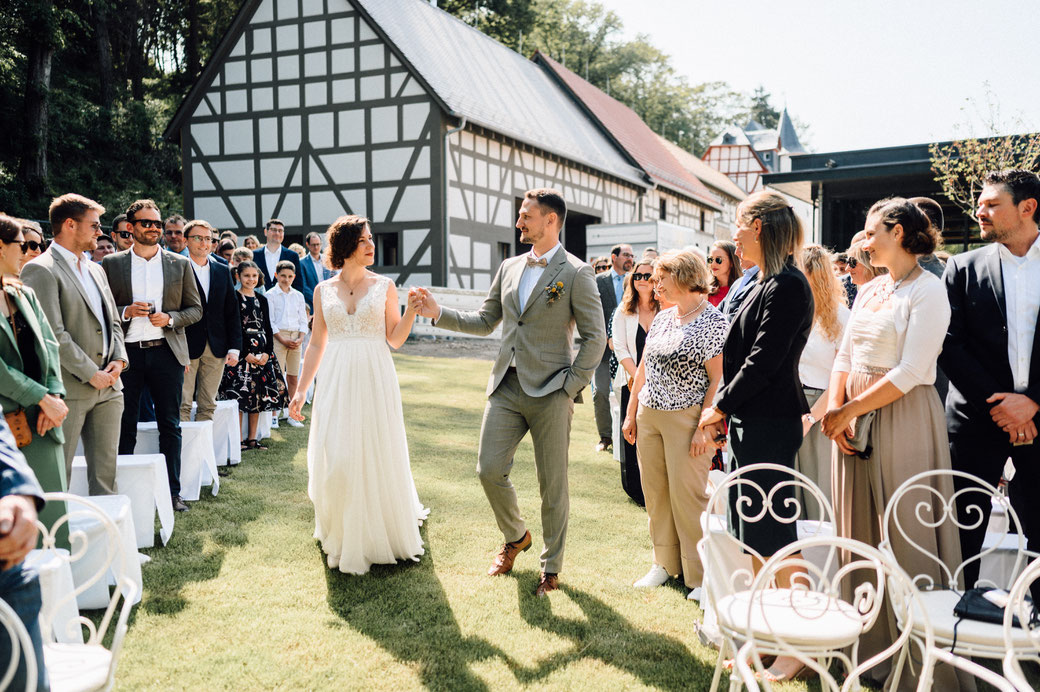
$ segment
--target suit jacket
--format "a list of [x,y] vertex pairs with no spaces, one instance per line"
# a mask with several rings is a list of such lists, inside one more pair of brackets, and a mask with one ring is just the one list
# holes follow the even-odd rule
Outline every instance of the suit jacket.
[[[101,294],[103,315],[108,331],[108,343],[104,341],[101,323],[90,307],[86,295],[74,270],[62,255],[53,249],[49,249],[23,267],[21,277],[25,284],[33,288],[52,328],[59,346],[62,375],[68,399],[78,400],[92,396],[96,391],[89,381],[96,372],[115,360],[128,364],[124,343],[124,335],[119,314],[105,272],[100,265],[92,262],[86,263],[89,274]],[[112,389],[120,392],[123,387],[122,380],[118,377]]]
[[199,358],[203,354],[207,342],[213,355],[219,358],[225,357],[229,349],[241,351],[242,343],[242,327],[237,295],[231,281],[230,271],[227,266],[210,261],[210,282],[209,297],[205,293],[192,267],[192,272],[202,304],[203,315],[201,320],[187,327],[185,331],[188,347],[188,352],[191,359]]
[[[950,381],[946,402],[947,423],[951,433],[973,431],[994,433],[1000,431],[989,415],[993,404],[987,404],[986,399],[996,392],[1015,392],[1014,377],[1008,358],[1008,333],[1005,296],[998,244],[994,244],[951,257],[947,263],[943,278],[946,285],[951,309],[951,318],[938,364]],[[1040,339],[1033,339],[1028,386],[1023,394],[1040,403]],[[1040,423],[1040,414],[1033,420]]]
[[[294,264],[295,270],[295,277],[292,284],[293,287],[303,292],[303,279],[301,269],[299,256],[293,251],[285,247],[281,247],[281,255],[278,261],[290,261]],[[264,289],[269,290],[277,281],[275,276],[267,276],[268,270],[264,254],[265,246],[262,246],[253,252],[253,261],[257,264],[260,269],[264,279]]]
[[[162,331],[165,339],[181,365],[187,366],[190,361],[185,332],[186,327],[199,321],[203,316],[202,304],[194,273],[189,264],[190,260],[171,252],[160,249],[164,282],[161,311],[170,315],[171,321]],[[106,273],[125,335],[131,320],[122,320],[123,312],[133,301],[131,258],[132,248],[106,256],[101,264]]]
[[[613,278],[614,274],[613,269],[595,275],[596,284],[603,309],[604,321],[605,326],[611,324],[614,312],[618,305],[614,290]],[[603,363],[609,361],[612,351],[609,349],[605,349],[602,359]]]
[[[494,364],[487,389],[489,397],[503,380],[514,356],[519,381],[524,392],[533,397],[545,396],[562,388],[574,400],[591,380],[606,347],[606,333],[602,309],[592,267],[561,248],[555,253],[521,310],[518,288],[526,263],[526,255],[507,259],[501,264],[482,307],[476,311],[460,311],[444,307],[435,325],[444,329],[486,336],[502,323],[502,340],[499,354]],[[562,281],[562,295],[550,303],[545,287]],[[578,330],[580,347],[576,356],[572,354],[575,326]]]
[[300,289],[304,296],[308,306],[313,311],[313,295],[316,287],[320,282],[332,277],[332,272],[323,265],[319,274],[315,270],[309,255],[300,261],[300,269],[301,281],[303,288]]
[[723,384],[715,398],[715,405],[724,413],[741,418],[761,417],[774,418],[804,414],[810,410],[798,375],[798,363],[811,329],[814,310],[812,293],[805,277],[790,261],[782,271],[759,282],[754,282],[728,331],[723,351]]
[[[40,364],[43,382],[36,382],[25,375],[23,358],[18,349],[15,335],[7,319],[0,319],[0,405],[5,414],[16,411],[20,408],[30,409],[36,405],[47,394],[64,397],[66,393],[62,380],[59,358],[59,345],[34,291],[29,286],[7,286],[2,289],[10,298],[25,319],[32,333],[36,356]],[[45,435],[61,445],[65,442],[60,426],[48,431]],[[28,421],[34,431],[36,426],[36,409],[31,409]]]
[[744,301],[752,289],[756,286],[758,273],[758,268],[754,267],[754,271],[746,281],[742,277],[735,289],[731,288],[720,306],[720,310],[727,318],[732,323]]

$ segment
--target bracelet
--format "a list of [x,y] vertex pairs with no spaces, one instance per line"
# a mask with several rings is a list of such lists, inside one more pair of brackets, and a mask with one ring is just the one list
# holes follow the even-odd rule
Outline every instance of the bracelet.
[[818,422],[811,412],[802,415],[802,419],[812,425]]

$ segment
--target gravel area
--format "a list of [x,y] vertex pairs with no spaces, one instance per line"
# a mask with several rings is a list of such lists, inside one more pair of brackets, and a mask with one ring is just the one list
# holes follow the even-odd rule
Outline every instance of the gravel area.
[[402,354],[450,358],[468,358],[491,361],[497,356],[500,346],[500,340],[494,339],[413,337],[408,340],[397,352]]

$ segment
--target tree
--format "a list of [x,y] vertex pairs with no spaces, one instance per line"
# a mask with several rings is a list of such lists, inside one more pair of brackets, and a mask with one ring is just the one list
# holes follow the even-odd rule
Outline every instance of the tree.
[[750,98],[750,103],[748,115],[749,119],[754,120],[768,129],[774,129],[779,125],[780,112],[773,107],[771,103],[771,94],[765,90],[764,86],[758,86]]
[[29,2],[24,5],[24,26],[27,33],[33,37],[26,59],[27,63],[24,93],[24,122],[26,126],[23,142],[20,172],[30,191],[43,191],[48,176],[47,149],[52,60],[59,43],[56,12],[53,0],[41,0],[37,2]]

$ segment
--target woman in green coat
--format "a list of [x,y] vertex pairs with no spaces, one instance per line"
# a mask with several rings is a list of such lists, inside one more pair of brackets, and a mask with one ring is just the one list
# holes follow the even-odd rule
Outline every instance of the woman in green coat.
[[[60,371],[58,343],[34,292],[16,279],[25,260],[24,237],[20,222],[0,213],[0,275],[2,282],[0,293],[0,312],[4,319],[0,320],[0,405],[5,415],[24,410],[32,436],[31,443],[20,449],[44,490],[48,492],[68,490],[63,450],[64,440],[60,426],[69,411],[62,398],[65,393]],[[56,520],[66,512],[65,503],[48,502],[39,515],[41,522],[50,528]],[[57,538],[59,545],[68,547],[67,526],[63,526]]]

